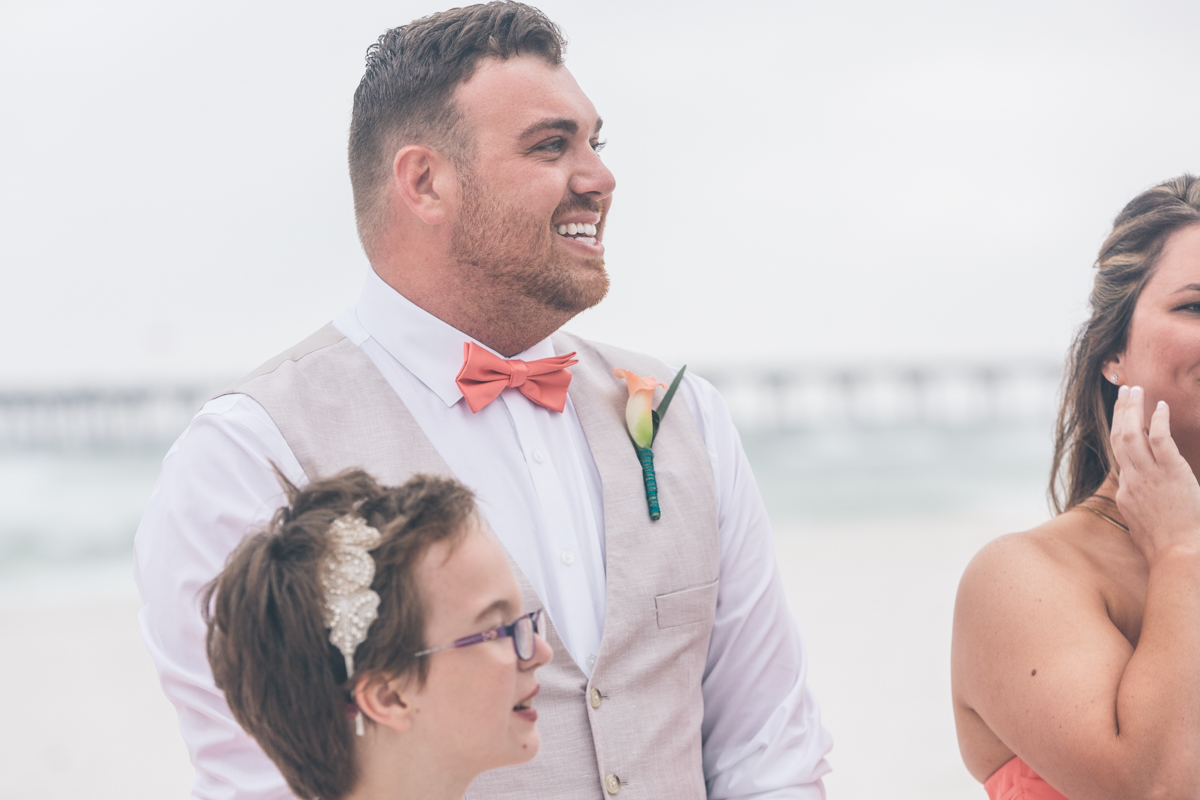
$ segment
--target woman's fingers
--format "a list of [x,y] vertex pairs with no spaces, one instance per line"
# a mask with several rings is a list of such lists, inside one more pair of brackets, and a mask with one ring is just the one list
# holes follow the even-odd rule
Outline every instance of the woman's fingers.
[[1174,460],[1181,457],[1170,432],[1169,406],[1163,401],[1159,401],[1151,418],[1148,441],[1154,458],[1157,463],[1164,466]]
[[1134,386],[1130,388],[1124,405],[1122,425],[1120,436],[1121,443],[1131,467],[1138,470],[1148,470],[1156,463],[1150,447],[1144,420],[1144,393],[1141,387]]
[[1128,402],[1129,387],[1124,385],[1119,388],[1113,412],[1110,433],[1110,439],[1119,474],[1131,466],[1131,461],[1127,451],[1124,433],[1126,426],[1126,410]]
[[1177,543],[1193,548],[1200,539],[1200,486],[1193,471],[1180,454],[1170,432],[1170,418],[1167,404],[1159,401],[1152,415],[1147,441],[1155,460],[1154,467],[1144,470],[1134,467],[1121,474],[1116,500],[1135,542],[1152,566],[1159,554]]

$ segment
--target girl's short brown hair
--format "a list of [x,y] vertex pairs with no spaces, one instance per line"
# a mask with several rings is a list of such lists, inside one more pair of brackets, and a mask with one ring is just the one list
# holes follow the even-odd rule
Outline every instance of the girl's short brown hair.
[[352,789],[357,778],[352,717],[346,714],[353,682],[347,679],[343,654],[330,643],[322,612],[324,597],[319,577],[320,566],[330,546],[328,532],[332,521],[354,510],[381,533],[382,543],[370,552],[377,566],[371,588],[381,596],[377,619],[355,653],[355,678],[368,672],[390,677],[411,673],[423,682],[428,661],[411,655],[425,648],[423,607],[414,579],[414,568],[428,548],[441,540],[455,544],[477,515],[472,493],[458,481],[418,474],[398,488],[383,487],[362,470],[350,470],[299,489],[282,477],[289,503],[277,511],[267,528],[248,537],[231,555],[223,572],[203,590],[203,613],[208,626],[207,653],[214,677],[236,719],[255,739],[280,770],[292,791],[304,800],[338,800]]

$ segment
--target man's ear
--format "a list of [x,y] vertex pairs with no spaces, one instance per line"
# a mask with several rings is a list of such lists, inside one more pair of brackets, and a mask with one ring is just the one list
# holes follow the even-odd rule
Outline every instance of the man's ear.
[[457,179],[453,165],[442,155],[428,146],[414,144],[403,147],[396,153],[393,163],[393,178],[396,189],[401,199],[416,216],[428,225],[440,225],[446,220],[456,193]]
[[413,722],[412,690],[413,682],[410,676],[404,676],[387,679],[381,676],[368,674],[360,677],[355,684],[355,701],[362,713],[377,724],[398,731],[406,731]]

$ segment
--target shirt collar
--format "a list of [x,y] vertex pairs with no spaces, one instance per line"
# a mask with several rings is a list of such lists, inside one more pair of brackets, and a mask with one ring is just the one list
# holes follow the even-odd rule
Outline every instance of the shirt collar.
[[[495,351],[416,305],[383,281],[374,271],[370,270],[355,311],[357,319],[367,333],[410,372],[443,400],[448,408],[464,398],[455,380],[463,364],[465,343],[472,342],[499,356]],[[555,351],[548,337],[515,357],[526,361],[555,356]]]

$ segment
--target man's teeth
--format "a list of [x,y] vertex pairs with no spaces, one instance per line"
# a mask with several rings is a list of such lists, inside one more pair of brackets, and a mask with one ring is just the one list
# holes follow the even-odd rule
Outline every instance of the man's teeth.
[[581,234],[587,236],[593,237],[597,234],[597,229],[596,225],[587,223],[570,223],[566,224],[559,224],[556,228],[558,235],[570,236]]

